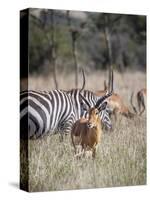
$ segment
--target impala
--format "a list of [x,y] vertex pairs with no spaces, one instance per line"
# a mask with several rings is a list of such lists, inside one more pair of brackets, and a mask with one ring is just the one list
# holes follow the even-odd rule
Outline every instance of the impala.
[[136,95],[137,102],[138,108],[138,112],[135,106],[133,104],[133,94],[132,92],[131,99],[131,103],[132,107],[136,114],[137,113],[140,115],[142,115],[146,108],[146,104],[145,106],[146,102],[146,98],[147,94],[146,88],[142,88],[144,89],[139,90]]
[[[134,115],[129,109],[127,105],[125,103],[122,97],[118,94],[113,92],[111,96],[107,99],[108,106],[110,107],[112,114],[114,114],[116,118],[117,114],[120,114],[126,117],[132,118]],[[110,86],[110,79],[109,82],[108,87],[105,80],[104,83],[104,90],[99,90],[94,93],[98,96],[100,96],[104,95]],[[113,71],[112,73],[112,85],[113,83]]]
[[86,111],[88,106],[88,118],[85,118],[83,117],[76,121],[73,125],[71,133],[72,144],[73,144],[75,152],[75,155],[79,155],[81,154],[77,152],[77,149],[80,145],[84,154],[88,150],[92,151],[92,157],[95,158],[96,152],[97,147],[100,142],[102,133],[102,126],[101,119],[99,115],[100,112],[106,109],[107,103],[105,100],[110,96],[112,95],[112,91],[108,93],[107,93],[98,100],[94,107],[91,107],[91,106],[87,100],[82,96],[83,102],[82,100],[82,104],[85,103],[83,106]]

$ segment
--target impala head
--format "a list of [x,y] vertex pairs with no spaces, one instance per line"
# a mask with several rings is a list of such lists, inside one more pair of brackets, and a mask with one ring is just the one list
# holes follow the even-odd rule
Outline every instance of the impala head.
[[111,83],[109,89],[109,91],[106,91],[106,94],[99,98],[96,103],[92,109],[91,106],[89,102],[87,100],[81,93],[84,88],[85,84],[85,77],[84,72],[82,69],[83,80],[83,84],[82,88],[79,92],[79,99],[81,107],[81,117],[85,115],[83,114],[88,114],[88,116],[89,116],[91,112],[95,112],[95,115],[92,116],[100,116],[100,118],[103,124],[105,124],[107,128],[112,128],[111,119],[110,121],[109,115],[110,111],[109,107],[108,107],[106,102],[104,102],[108,97],[112,95],[113,89],[113,71],[111,71]]
[[88,111],[89,115],[88,122],[87,124],[88,128],[93,128],[97,126],[98,124],[99,122],[100,124],[100,118],[99,114],[101,111],[106,109],[107,103],[108,102],[104,102],[99,108],[94,107],[89,109],[89,113]]
[[[113,70],[111,73],[111,88],[110,86],[109,91],[106,91],[106,94],[99,98],[93,108],[91,108],[91,106],[89,102],[87,100],[81,93],[81,91],[82,91],[84,87],[80,90],[80,95],[79,93],[80,98],[79,98],[81,106],[81,110],[82,112],[80,113],[84,113],[84,111],[89,114],[89,119],[90,119],[89,123],[89,127],[93,125],[90,125],[90,123],[93,118],[93,115],[95,119],[97,115],[97,117],[100,116],[103,123],[109,128],[113,127],[111,125],[111,121],[109,117],[108,107],[106,102],[104,102],[107,98],[111,96],[113,91]],[[85,79],[84,72],[82,69],[83,79],[83,86],[85,85]],[[92,115],[91,116],[91,111],[94,114]]]

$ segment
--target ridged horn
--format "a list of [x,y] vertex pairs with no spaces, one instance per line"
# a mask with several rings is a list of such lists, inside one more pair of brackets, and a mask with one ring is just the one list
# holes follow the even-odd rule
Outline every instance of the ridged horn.
[[109,88],[110,89],[109,92],[113,92],[114,88],[113,86],[114,76],[113,70],[112,68],[111,75],[111,89]]
[[109,92],[108,94],[108,92],[98,100],[95,106],[97,109],[101,103],[106,99],[112,95],[112,92]]
[[82,92],[85,86],[85,74],[83,69],[81,69],[83,78],[83,84],[81,90],[80,88],[80,92]]

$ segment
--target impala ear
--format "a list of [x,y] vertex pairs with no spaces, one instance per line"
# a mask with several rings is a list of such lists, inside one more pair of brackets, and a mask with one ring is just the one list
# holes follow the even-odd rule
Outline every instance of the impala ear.
[[101,104],[98,109],[99,111],[99,112],[106,109],[107,105],[107,102],[105,102]]

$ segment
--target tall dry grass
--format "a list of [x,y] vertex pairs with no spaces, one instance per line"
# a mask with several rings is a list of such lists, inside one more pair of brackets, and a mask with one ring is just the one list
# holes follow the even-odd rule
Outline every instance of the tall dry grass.
[[[146,87],[146,74],[138,71],[129,71],[125,73],[122,74],[115,71],[114,74],[114,88],[115,92],[120,94],[124,99],[127,105],[130,106],[130,97],[132,92],[134,91],[135,93],[140,89],[144,87]],[[98,71],[90,72],[92,71],[85,73],[86,82],[85,89],[87,89],[93,91],[99,90],[103,89],[104,81],[105,80],[107,80],[107,73],[104,71]],[[39,76],[33,76],[29,77],[29,80],[28,85],[29,89],[38,90],[45,90],[47,91],[55,89],[53,78],[50,74],[49,76],[45,77]],[[67,74],[62,72],[61,74],[58,74],[58,83],[59,89],[69,90],[70,89],[75,88],[75,75],[73,74]],[[81,75],[80,73],[79,80],[79,86],[77,87],[81,88],[83,83],[82,73]]]
[[[102,137],[102,141],[98,149],[97,155],[95,160],[83,158],[78,160],[74,157],[73,147],[71,143],[70,135],[66,136],[64,142],[60,143],[58,135],[47,136],[42,139],[34,140],[30,140],[28,145],[29,149],[28,160],[29,158],[29,191],[47,191],[56,190],[79,189],[86,188],[109,187],[121,186],[138,185],[146,184],[146,116],[144,113],[143,116],[139,117],[138,116],[131,120],[120,116],[114,124],[113,131],[105,131]],[[114,85],[116,92],[119,92],[124,98],[127,104],[129,105],[129,100],[131,92],[139,89],[145,86],[145,74],[138,72],[133,74],[129,73],[122,75],[115,73]],[[30,77],[29,84],[30,89],[47,90],[54,89],[53,83],[51,78],[41,78]],[[103,81],[106,75],[102,72],[99,72],[86,77],[86,89],[95,90],[103,88]],[[59,83],[61,89],[69,89],[74,87],[73,76],[71,75],[66,77],[62,74],[59,79]]]
[[121,186],[138,185],[142,185],[146,183],[146,141],[145,118],[137,118],[133,121],[125,120],[120,117],[115,125],[114,130],[110,132],[103,134],[102,141],[98,149],[97,156],[95,160],[83,158],[78,160],[73,156],[74,154],[73,148],[71,144],[70,136],[67,136],[63,143],[60,142],[57,135],[45,137],[44,139],[35,141],[29,141],[29,191],[41,191],[58,190],[75,189],[88,188],[109,187]]

